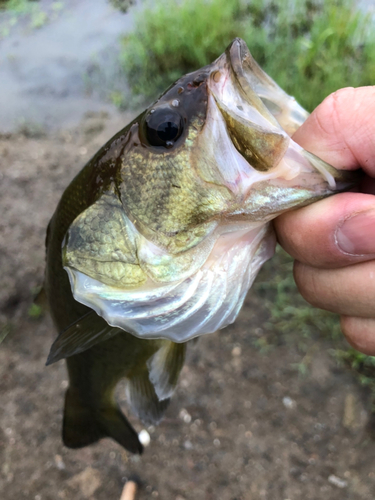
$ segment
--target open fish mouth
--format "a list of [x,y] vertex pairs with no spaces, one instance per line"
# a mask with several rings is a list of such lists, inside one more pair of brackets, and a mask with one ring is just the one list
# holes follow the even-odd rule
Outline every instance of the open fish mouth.
[[264,72],[253,58],[245,42],[237,37],[232,43],[225,52],[239,85],[252,104],[264,114],[264,107],[261,108],[259,101],[268,109],[267,119],[272,120],[271,114],[276,120],[275,125],[279,124],[285,131],[290,136],[300,127],[310,114],[300,106],[294,97],[288,95]]
[[[216,150],[213,154],[218,166],[218,173],[209,178],[203,174],[204,178],[212,182],[221,182],[237,196],[243,207],[239,211],[254,220],[260,217],[265,221],[269,215],[271,219],[286,210],[312,202],[337,190],[346,189],[353,181],[353,173],[337,170],[316,156],[306,151],[296,143],[290,137],[309,115],[293,98],[285,93],[259,66],[251,55],[244,41],[236,38],[221,56],[214,63],[208,82],[210,94],[208,112],[206,123],[206,137],[202,136],[202,140],[208,140],[209,135],[218,139],[215,143]],[[250,199],[250,204],[243,200]]]

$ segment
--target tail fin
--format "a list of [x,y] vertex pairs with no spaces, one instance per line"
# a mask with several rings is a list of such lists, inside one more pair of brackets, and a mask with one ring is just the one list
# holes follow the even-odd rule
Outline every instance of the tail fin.
[[143,451],[143,447],[139,440],[136,432],[121,411],[115,404],[102,409],[100,412],[94,410],[84,404],[78,394],[72,389],[66,390],[63,426],[63,441],[65,445],[70,448],[80,448],[94,443],[100,439],[106,437],[110,437],[116,441],[126,449],[131,452],[141,454]]

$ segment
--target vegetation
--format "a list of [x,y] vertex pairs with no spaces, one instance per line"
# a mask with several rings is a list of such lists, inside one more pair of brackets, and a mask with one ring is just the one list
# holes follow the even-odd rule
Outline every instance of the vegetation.
[[327,95],[338,88],[345,86],[358,86],[373,83],[375,75],[375,39],[370,18],[355,9],[354,2],[349,0],[333,0],[329,2],[321,0],[226,0],[180,0],[161,0],[148,5],[136,18],[136,30],[122,39],[121,63],[135,96],[154,97],[182,75],[213,61],[236,36],[243,38],[247,43],[254,57],[267,73],[275,79],[282,88],[295,97],[306,109],[311,110]]
[[60,1],[55,1],[47,6],[43,7],[37,2],[40,0],[0,0],[0,11],[5,11],[5,15],[0,26],[0,39],[7,36],[20,19],[26,19],[29,27],[33,29],[39,29],[51,20],[55,19],[63,7],[63,3]]

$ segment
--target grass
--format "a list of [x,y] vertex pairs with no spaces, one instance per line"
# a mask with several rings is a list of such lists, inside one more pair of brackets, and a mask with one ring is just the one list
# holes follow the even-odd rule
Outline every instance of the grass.
[[361,385],[368,387],[372,396],[372,408],[375,414],[375,357],[365,355],[346,345],[342,338],[339,320],[339,316],[324,310],[315,308],[306,302],[299,293],[292,276],[293,260],[281,247],[277,247],[276,254],[273,259],[265,264],[253,286],[255,293],[263,298],[269,317],[263,328],[265,333],[264,337],[259,338],[254,341],[254,346],[265,354],[278,343],[296,346],[301,354],[301,361],[292,367],[302,376],[306,375],[316,347],[316,342],[320,339],[324,339],[330,347],[329,351],[339,364],[348,366],[354,373]]
[[[353,0],[251,0],[204,0],[161,0],[147,5],[137,16],[135,30],[123,38],[120,62],[131,88],[135,105],[154,98],[182,75],[210,63],[221,54],[232,39],[238,36],[245,40],[258,63],[288,93],[294,96],[309,112],[329,94],[341,87],[369,85],[375,83],[375,32],[371,18],[358,10]],[[295,368],[302,374],[306,373],[310,350],[318,337],[337,341],[340,335],[339,316],[310,307],[299,295],[292,277],[292,259],[280,249],[274,259],[266,265],[254,287],[257,293],[263,295],[269,314],[269,319],[265,327],[271,335],[254,341],[262,352],[268,352],[272,347],[272,335],[276,344],[281,332],[283,341],[297,343],[303,359]],[[370,386],[375,398],[375,358],[360,354],[352,349],[339,349],[333,349],[334,356],[355,370],[362,384]],[[122,105],[121,95],[114,95],[112,101]]]
[[12,29],[21,19],[25,19],[29,28],[34,29],[38,29],[42,27],[47,23],[57,17],[64,6],[63,2],[59,1],[55,1],[50,4],[47,9],[42,8],[38,3],[38,0],[0,0],[0,12],[3,11],[6,13],[6,17],[4,18],[0,27],[0,38],[4,38],[9,35]]
[[203,2],[199,0],[161,0],[148,5],[137,15],[135,31],[122,38],[121,64],[137,101],[141,97],[154,98],[179,77],[211,62],[222,53],[231,40],[238,35],[246,41],[253,55],[263,68],[289,93],[294,96],[306,109],[311,110],[331,92],[343,86],[358,86],[373,83],[375,76],[375,41],[370,18],[355,10],[354,2],[349,0],[334,0],[329,2],[314,0],[247,0],[207,0]]
[[32,319],[39,319],[43,314],[43,310],[41,306],[37,304],[33,303],[34,304],[31,304],[28,310],[28,316]]

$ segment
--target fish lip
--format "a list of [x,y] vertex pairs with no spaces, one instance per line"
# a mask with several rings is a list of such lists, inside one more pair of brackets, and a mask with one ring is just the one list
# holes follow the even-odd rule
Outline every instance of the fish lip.
[[233,72],[244,91],[246,91],[246,84],[245,87],[242,84],[242,78],[246,78],[243,66],[243,62],[246,57],[251,57],[250,52],[246,44],[243,40],[239,38],[235,38],[232,42],[228,47],[225,52],[229,60]]
[[243,93],[249,100],[249,104],[256,107],[272,124],[279,126],[290,136],[300,127],[308,117],[309,113],[291,96],[286,93],[270,76],[266,74],[253,58],[244,40],[240,38],[235,38],[225,51],[225,55],[231,67],[232,72],[235,77],[236,81]]
[[225,52],[226,59],[229,63],[231,72],[235,79],[235,84],[238,85],[242,92],[241,92],[250,106],[254,108],[268,121],[270,125],[280,129],[280,125],[276,119],[264,103],[253,84],[252,74],[253,70],[252,65],[258,66],[255,62],[244,40],[240,38],[235,38],[227,48]]
[[220,57],[212,64],[210,77],[208,80],[208,85],[210,92],[214,97],[220,108],[225,107],[231,110],[234,115],[242,116],[248,122],[250,126],[256,125],[264,129],[287,135],[275,117],[262,100],[258,93],[259,87],[268,88],[271,94],[274,90],[284,92],[261,69],[254,60],[245,42],[239,38],[235,38]]

